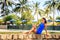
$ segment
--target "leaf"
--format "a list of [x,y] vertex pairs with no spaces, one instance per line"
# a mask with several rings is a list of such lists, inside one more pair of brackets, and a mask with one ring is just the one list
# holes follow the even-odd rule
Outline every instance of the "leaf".
[[51,1],[45,1],[45,4],[43,6],[50,4],[51,4]]
[[4,9],[4,4],[3,2],[1,10],[2,9]]
[[28,1],[26,0],[19,0],[20,4],[22,4],[22,5],[26,3]]
[[17,11],[21,8],[19,7],[17,7],[13,10],[16,11]]
[[3,2],[0,2],[1,5]]
[[60,4],[57,8],[60,12]]

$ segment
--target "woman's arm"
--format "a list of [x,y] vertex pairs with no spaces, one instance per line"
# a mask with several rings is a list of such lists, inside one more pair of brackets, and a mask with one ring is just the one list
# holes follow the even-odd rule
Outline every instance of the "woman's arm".
[[45,24],[45,30],[47,36],[47,24]]
[[46,37],[47,39],[49,36],[49,35],[47,31],[47,24],[45,24],[45,25]]

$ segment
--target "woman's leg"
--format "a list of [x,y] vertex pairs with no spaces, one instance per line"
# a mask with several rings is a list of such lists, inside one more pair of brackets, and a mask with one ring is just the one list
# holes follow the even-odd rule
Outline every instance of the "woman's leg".
[[31,33],[32,32],[36,33],[36,26],[34,24],[33,26],[29,32],[25,32],[27,33]]
[[37,28],[33,27],[32,28],[29,32],[29,33],[33,32],[36,33],[36,29]]

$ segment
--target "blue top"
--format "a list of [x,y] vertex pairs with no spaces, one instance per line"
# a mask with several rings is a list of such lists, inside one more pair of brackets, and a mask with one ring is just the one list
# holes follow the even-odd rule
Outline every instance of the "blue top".
[[41,34],[44,29],[44,23],[41,23],[37,29],[36,32],[36,34]]

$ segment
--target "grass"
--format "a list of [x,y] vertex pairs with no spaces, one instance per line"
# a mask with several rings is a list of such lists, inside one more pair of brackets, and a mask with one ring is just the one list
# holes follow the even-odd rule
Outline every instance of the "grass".
[[[22,34],[22,32],[0,32],[0,34]],[[60,32],[51,32],[48,34],[60,34]],[[43,34],[45,34],[44,32]]]
[[22,32],[0,32],[0,34],[20,34]]
[[60,34],[60,32],[52,32],[49,34]]
[[[47,34],[60,34],[60,32],[50,32]],[[46,32],[43,32],[43,34],[46,34]]]

